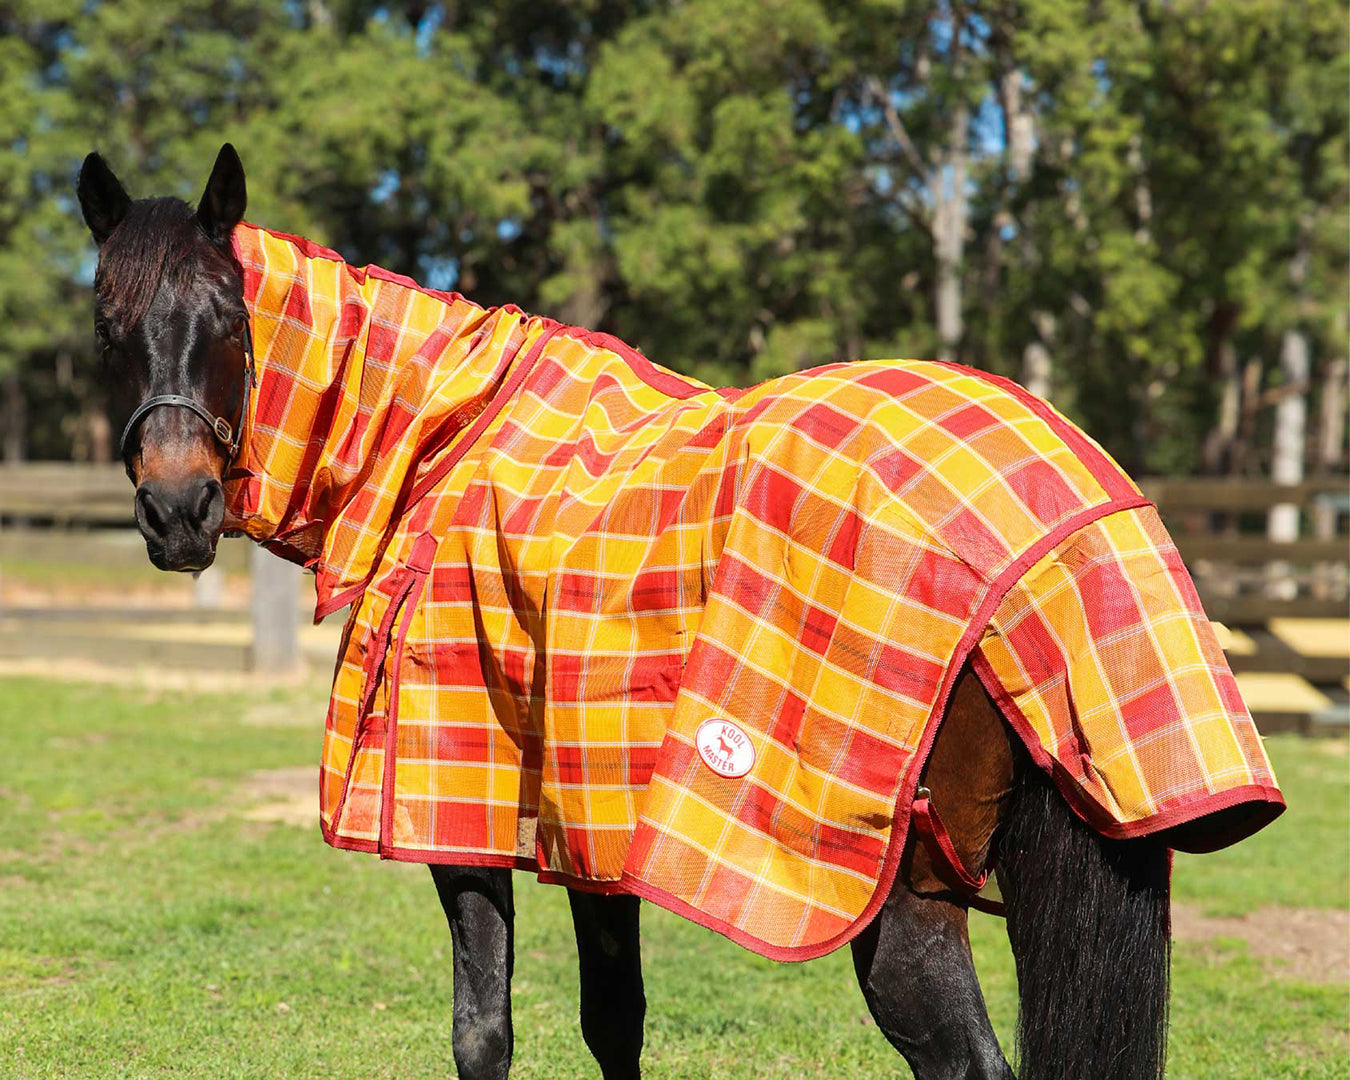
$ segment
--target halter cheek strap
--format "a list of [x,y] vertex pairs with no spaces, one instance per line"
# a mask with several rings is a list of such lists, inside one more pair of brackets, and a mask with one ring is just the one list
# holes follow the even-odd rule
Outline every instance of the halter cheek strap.
[[243,429],[248,417],[252,392],[256,384],[256,373],[251,330],[246,322],[243,342],[245,353],[244,392],[237,424],[233,426],[223,417],[215,415],[195,399],[179,394],[164,394],[151,397],[142,402],[131,415],[122,432],[118,446],[118,457],[124,458],[128,440],[146,414],[160,406],[186,407],[203,419],[219,442],[226,447],[227,454],[226,469],[233,464],[241,447]]

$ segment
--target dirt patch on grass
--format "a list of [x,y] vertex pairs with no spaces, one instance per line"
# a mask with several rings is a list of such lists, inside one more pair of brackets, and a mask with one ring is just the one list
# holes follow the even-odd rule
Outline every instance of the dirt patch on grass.
[[98,732],[94,731],[73,735],[52,736],[47,742],[48,748],[54,751],[77,750],[87,746],[107,744],[112,737],[105,732]]
[[6,867],[6,863],[18,860],[8,859],[4,852],[0,852],[0,892],[9,895],[15,895],[21,890],[31,893],[36,891],[41,887],[38,883],[19,873],[11,873]]
[[1350,982],[1350,911],[1344,910],[1267,906],[1239,917],[1213,917],[1204,915],[1199,907],[1175,902],[1172,908],[1173,935],[1180,941],[1201,942],[1215,938],[1234,938],[1244,941],[1269,974],[1307,981],[1333,984]]
[[210,693],[255,693],[261,688],[306,687],[316,676],[306,671],[276,676],[250,672],[217,671],[149,666],[128,667],[104,664],[80,659],[18,658],[0,660],[0,677],[21,676],[109,685],[151,691],[184,691]]
[[296,728],[316,730],[322,727],[327,705],[326,687],[322,692],[322,698],[316,693],[308,694],[303,701],[293,701],[262,703],[248,706],[241,717],[241,722],[248,727],[275,728]]
[[247,776],[240,792],[241,799],[252,804],[241,813],[245,820],[288,824],[309,828],[317,821],[317,783],[315,767],[311,765],[258,771]]

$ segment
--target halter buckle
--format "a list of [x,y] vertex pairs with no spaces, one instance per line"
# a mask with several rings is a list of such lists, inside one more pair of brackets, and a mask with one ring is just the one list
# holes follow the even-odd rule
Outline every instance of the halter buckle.
[[214,433],[219,440],[228,447],[233,447],[233,433],[231,425],[222,417],[216,417],[213,423],[213,427]]

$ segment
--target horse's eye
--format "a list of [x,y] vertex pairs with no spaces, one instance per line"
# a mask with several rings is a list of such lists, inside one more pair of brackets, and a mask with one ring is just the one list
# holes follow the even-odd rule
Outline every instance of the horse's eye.
[[236,314],[232,320],[231,329],[232,334],[236,339],[243,340],[247,324],[247,317],[243,314]]

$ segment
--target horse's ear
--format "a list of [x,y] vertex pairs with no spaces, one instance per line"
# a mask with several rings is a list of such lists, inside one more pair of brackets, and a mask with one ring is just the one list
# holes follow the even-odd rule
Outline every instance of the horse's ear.
[[76,185],[77,194],[84,218],[97,244],[102,245],[125,216],[131,203],[131,199],[105,160],[97,152],[90,152],[84,161]]
[[247,199],[244,169],[237,153],[231,144],[225,143],[220,149],[211,174],[197,209],[197,218],[207,235],[217,244],[227,244],[234,228],[243,218]]

